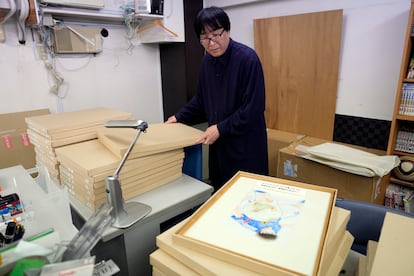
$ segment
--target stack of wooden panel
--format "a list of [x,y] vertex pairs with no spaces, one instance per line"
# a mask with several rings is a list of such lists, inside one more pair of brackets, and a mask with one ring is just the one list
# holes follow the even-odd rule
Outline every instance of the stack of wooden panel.
[[58,183],[60,183],[59,170],[59,164],[55,154],[55,149],[63,146],[97,138],[97,129],[102,128],[104,124],[109,120],[116,120],[131,119],[133,114],[108,108],[95,108],[83,110],[36,116],[26,118],[26,122],[28,127],[28,135],[34,147],[36,155],[36,164],[40,166],[44,166],[48,171],[51,178]]
[[[158,249],[150,255],[150,262],[153,268],[153,275],[250,275],[264,275],[253,270],[250,270],[243,266],[228,262],[222,258],[209,255],[179,243],[174,239],[174,235],[185,225],[189,218],[157,236],[157,243]],[[351,246],[354,239],[352,235],[346,230],[346,226],[350,218],[350,211],[334,206],[327,234],[327,240],[326,245],[323,251],[319,270],[317,275],[339,275],[341,269],[344,263]],[[282,270],[276,275],[298,275],[293,272]],[[260,250],[260,248],[252,248],[252,250]],[[294,261],[300,262],[304,260],[298,259]],[[305,236],[307,230],[303,229]]]
[[[197,138],[203,133],[199,130],[182,124],[167,124],[161,123],[149,125],[145,133],[141,134],[119,175],[124,200],[127,200],[179,178],[182,174],[182,167],[184,159],[184,147],[194,145]],[[114,174],[125,152],[137,133],[136,129],[104,128],[97,131],[98,139],[61,147],[56,149],[57,158],[60,164],[60,178],[63,185],[67,186],[71,194],[93,211],[102,203],[106,201],[105,178]]]

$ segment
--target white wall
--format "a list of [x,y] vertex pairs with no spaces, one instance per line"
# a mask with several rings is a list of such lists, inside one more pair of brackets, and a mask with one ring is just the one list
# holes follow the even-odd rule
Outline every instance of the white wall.
[[254,43],[253,21],[254,19],[339,9],[343,9],[344,17],[337,100],[336,113],[346,115],[378,119],[391,120],[401,61],[404,40],[410,4],[410,0],[273,0],[267,1],[253,0],[204,0],[204,6],[216,5],[223,7],[229,15],[231,20],[231,34],[234,39],[253,47]]
[[60,90],[62,96],[60,100],[53,94],[48,91],[53,84],[53,78],[48,74],[42,61],[38,59],[34,53],[34,43],[31,37],[31,33],[28,28],[26,45],[21,45],[17,42],[15,21],[9,21],[5,25],[6,41],[0,44],[0,113],[5,113],[44,108],[49,108],[52,112],[69,111],[100,106],[105,106],[132,113],[138,119],[142,119],[151,123],[162,122],[163,117],[159,49],[157,44],[148,45],[139,43],[139,39],[134,39],[132,49],[126,37],[126,30],[121,26],[105,26],[109,31],[109,36],[104,39],[103,52],[95,56],[91,55],[77,55],[76,58],[60,56],[56,58],[56,70],[64,77],[64,82]]
[[[66,95],[61,101],[61,110],[55,96],[48,92],[52,82],[41,61],[36,59],[33,51],[34,47],[30,35],[26,46],[18,45],[13,21],[5,24],[6,42],[0,44],[0,114],[40,108],[49,108],[53,113],[60,110],[69,111],[98,106],[108,106],[133,113],[138,118],[153,122],[161,122],[163,118],[159,50],[157,44],[149,45],[140,44],[138,40],[134,41],[135,46],[132,51],[128,51],[129,44],[125,36],[125,30],[120,27],[109,27],[109,37],[104,39],[103,52],[95,56],[79,57],[75,59],[57,57],[56,62],[57,68],[66,81],[60,92]],[[336,113],[369,118],[391,120],[410,1],[404,0],[274,0],[267,1],[253,0],[239,0],[244,5],[234,5],[237,0],[204,0],[206,7],[212,3],[224,6],[232,21],[232,37],[253,47],[254,42],[253,27],[253,19],[338,9],[344,9],[344,19]]]

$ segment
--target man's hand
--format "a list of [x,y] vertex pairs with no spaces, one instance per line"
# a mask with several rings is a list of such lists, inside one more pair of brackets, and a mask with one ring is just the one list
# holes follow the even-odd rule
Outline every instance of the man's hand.
[[208,127],[202,135],[196,141],[197,145],[199,143],[207,144],[206,145],[212,144],[219,138],[220,134],[218,130],[217,125],[213,125],[209,127]]
[[177,123],[177,120],[175,116],[173,115],[174,116],[170,116],[165,123],[169,124],[170,123]]

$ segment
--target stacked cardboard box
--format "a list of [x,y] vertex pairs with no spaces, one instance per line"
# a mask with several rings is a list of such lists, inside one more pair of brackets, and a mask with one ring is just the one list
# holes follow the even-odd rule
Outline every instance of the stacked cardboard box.
[[[300,148],[302,146],[315,146],[330,141],[306,136],[279,150],[278,157],[277,177],[306,183],[334,188],[338,190],[338,197],[349,199],[376,203],[382,205],[384,201],[385,191],[388,184],[385,177],[369,177],[346,172],[302,157],[303,153]],[[384,151],[351,145],[346,145],[354,148],[379,155],[385,155]]]
[[[153,268],[153,275],[250,275],[262,275],[256,272],[228,262],[185,246],[176,242],[173,237],[185,224],[190,218],[179,223],[175,226],[157,236],[157,243],[158,249],[150,255],[150,262]],[[350,211],[340,208],[334,207],[328,230],[326,247],[324,248],[318,275],[338,275],[344,263],[353,241],[353,236],[345,229],[350,217]],[[279,275],[297,275],[293,272],[281,271]],[[260,250],[260,248],[252,248],[252,250]]]
[[21,165],[28,170],[34,168],[36,164],[34,147],[29,138],[27,132],[27,126],[25,120],[26,117],[36,116],[49,114],[49,109],[39,109],[41,110],[36,110],[4,114],[0,114],[0,135],[1,139],[0,154],[0,168],[4,168]]
[[[150,124],[146,132],[141,134],[119,175],[123,197],[126,200],[179,178],[182,174],[182,169],[184,158],[184,147],[193,145],[202,132],[194,128],[180,124],[161,124]],[[105,179],[115,173],[126,150],[129,146],[138,132],[134,129],[117,129],[101,129],[97,131],[98,139],[83,142],[62,147],[56,149],[56,155],[60,165],[60,179],[62,184],[67,186],[72,195],[93,211],[102,203],[106,202]]]
[[55,153],[55,149],[63,146],[97,138],[97,129],[102,128],[104,124],[109,120],[124,119],[131,119],[133,114],[108,108],[94,108],[77,111],[27,117],[25,120],[28,128],[27,132],[35,150],[36,156],[36,164],[40,166],[44,166],[48,171],[51,178],[58,183],[60,182],[59,164]]
[[288,146],[294,142],[298,141],[304,138],[306,136],[293,133],[272,129],[267,129],[268,154],[269,176],[275,177],[277,176],[278,160],[278,156],[280,149],[284,148]]

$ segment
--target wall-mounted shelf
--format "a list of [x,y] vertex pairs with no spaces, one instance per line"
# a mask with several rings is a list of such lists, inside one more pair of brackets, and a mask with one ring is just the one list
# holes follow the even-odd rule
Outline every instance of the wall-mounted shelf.
[[[156,43],[185,42],[183,11],[184,13],[183,1],[170,1],[164,1],[164,15],[144,13],[138,13],[134,15],[135,19],[143,23],[140,27],[151,31],[140,32],[140,41],[143,43]],[[120,9],[118,12],[117,7],[112,7],[101,9],[86,9],[58,6],[45,6],[39,5],[39,17],[42,25],[51,26],[55,25],[57,19],[69,23],[104,24],[110,24],[123,25],[125,22],[125,15]],[[145,27],[156,21],[161,23],[150,29]]]
[[[53,20],[47,20],[49,19],[56,18],[61,19],[67,21],[80,21],[84,22],[109,23],[111,24],[116,23],[122,24],[124,21],[124,14],[121,12],[105,10],[92,10],[71,8],[53,7],[40,7],[40,13],[44,16],[43,23],[44,25],[53,24]],[[147,20],[161,19],[164,17],[162,15],[148,14],[136,14],[136,19]]]

